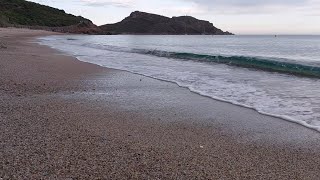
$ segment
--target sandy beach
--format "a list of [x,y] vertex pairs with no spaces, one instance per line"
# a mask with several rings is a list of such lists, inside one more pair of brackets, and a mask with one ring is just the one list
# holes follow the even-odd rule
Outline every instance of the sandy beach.
[[36,37],[54,34],[50,32],[18,29],[0,29],[0,176],[0,180],[9,179],[289,179],[318,179],[320,175],[320,133],[297,124],[280,119],[262,115],[253,110],[210,99],[191,92],[172,83],[157,80],[123,71],[110,69],[83,62],[54,50],[36,43]]

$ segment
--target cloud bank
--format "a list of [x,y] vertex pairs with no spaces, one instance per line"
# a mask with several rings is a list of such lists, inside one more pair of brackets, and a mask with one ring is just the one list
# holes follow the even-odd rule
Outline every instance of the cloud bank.
[[218,6],[260,6],[279,5],[284,5],[288,6],[297,5],[302,5],[308,2],[310,0],[184,0],[187,1],[193,2],[197,4],[204,5],[209,6],[207,5]]
[[82,3],[83,3],[88,6],[100,7],[101,6],[108,6],[125,7],[129,7],[134,3],[133,0],[78,0]]
[[193,3],[195,8],[201,8],[209,12],[213,12],[217,14],[254,14],[273,13],[278,12],[289,11],[293,9],[300,9],[310,5],[311,4],[315,4],[315,1],[318,1],[320,4],[320,0],[181,0],[185,2]]

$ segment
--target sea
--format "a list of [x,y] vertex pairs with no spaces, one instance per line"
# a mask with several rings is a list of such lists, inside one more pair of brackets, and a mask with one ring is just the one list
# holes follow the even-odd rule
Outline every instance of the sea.
[[222,36],[202,35],[118,35],[114,36],[94,35],[57,35],[38,38],[40,43],[59,50],[76,57],[81,61],[87,62],[110,68],[123,70],[153,78],[172,82],[186,88],[195,93],[218,100],[253,109],[262,114],[278,117],[284,120],[291,121],[320,132],[320,36],[312,35],[299,36],[249,35]]

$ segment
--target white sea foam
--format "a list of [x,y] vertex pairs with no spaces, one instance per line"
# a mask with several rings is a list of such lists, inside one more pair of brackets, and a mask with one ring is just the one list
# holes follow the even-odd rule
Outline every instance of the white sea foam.
[[[320,80],[315,78],[301,77],[283,74],[247,69],[220,64],[190,61],[184,61],[134,53],[134,48],[145,49],[170,50],[181,51],[181,47],[177,49],[169,49],[177,46],[177,41],[166,43],[157,43],[157,41],[149,42],[141,36],[137,39],[132,36],[123,38],[123,36],[113,37],[109,43],[110,36],[99,36],[99,38],[90,36],[54,36],[50,37],[41,38],[41,43],[60,50],[72,55],[76,56],[79,60],[92,63],[111,68],[118,69],[140,74],[151,77],[176,83],[180,86],[189,88],[192,91],[211,98],[254,109],[263,114],[270,115],[298,123],[307,127],[320,131]],[[318,64],[315,61],[317,54],[312,54],[307,61]],[[284,53],[275,52],[269,54],[273,57],[280,53],[279,58],[284,58]],[[119,37],[119,43],[113,39]],[[227,50],[219,48],[225,54]],[[127,44],[131,40],[134,45]],[[189,46],[184,51],[191,50]],[[196,42],[191,46],[197,46]],[[294,60],[298,61],[301,59],[297,58]],[[72,41],[68,40],[72,37]]]

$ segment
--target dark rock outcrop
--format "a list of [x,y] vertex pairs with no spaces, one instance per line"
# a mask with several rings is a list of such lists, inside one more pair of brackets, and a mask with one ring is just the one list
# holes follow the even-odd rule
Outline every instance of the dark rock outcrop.
[[193,17],[189,16],[185,16],[175,17],[169,18],[164,16],[142,12],[136,11],[132,13],[126,18],[120,22],[113,24],[107,24],[100,27],[102,31],[106,34],[170,34],[174,35],[185,34],[196,35],[200,34],[215,35],[232,35],[232,33],[222,31],[222,30],[217,28],[213,26],[213,24],[208,21],[199,20]]

